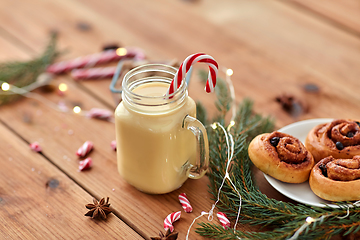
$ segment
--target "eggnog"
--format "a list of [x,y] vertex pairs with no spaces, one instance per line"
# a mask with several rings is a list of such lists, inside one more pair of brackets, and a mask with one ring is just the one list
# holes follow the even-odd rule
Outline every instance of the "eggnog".
[[[166,100],[164,96],[169,87],[169,82],[153,80],[140,82],[130,89],[133,95],[132,100],[135,104],[123,97],[123,101],[117,107],[115,113],[118,168],[120,174],[126,181],[140,190],[145,192],[158,194],[170,192],[180,187],[188,177],[187,172],[190,164],[195,165],[196,159],[196,140],[192,132],[182,127],[184,119],[187,115],[195,117],[196,111],[196,106],[194,100],[187,96],[186,89],[184,96],[176,100]],[[159,99],[164,101],[164,103],[159,103]]]

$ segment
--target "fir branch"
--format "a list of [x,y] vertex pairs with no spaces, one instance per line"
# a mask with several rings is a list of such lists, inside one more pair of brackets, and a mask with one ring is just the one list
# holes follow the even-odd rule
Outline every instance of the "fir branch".
[[[324,207],[323,208],[299,204],[295,204],[284,202],[269,198],[260,191],[254,182],[251,169],[252,165],[248,155],[248,145],[252,138],[263,132],[271,132],[274,126],[272,119],[263,117],[252,112],[253,102],[246,98],[240,105],[235,118],[235,125],[230,129],[230,133],[234,136],[235,146],[235,154],[230,166],[231,166],[229,173],[231,179],[240,193],[242,198],[240,224],[258,225],[262,227],[261,231],[246,232],[230,229],[226,230],[217,224],[199,223],[200,227],[195,231],[201,235],[214,239],[247,239],[251,240],[260,239],[290,239],[303,225],[305,228],[296,239],[329,239],[333,236],[340,234],[344,235],[353,234],[360,231],[360,207],[355,206],[348,209],[348,203],[343,202],[337,203],[338,208]],[[226,172],[227,162],[227,148],[224,134],[221,130],[217,129],[208,128],[208,132],[210,153],[210,170],[208,175],[210,182],[209,191],[213,196],[213,200],[217,200],[218,190],[222,182]],[[230,219],[236,218],[240,202],[237,193],[229,181],[225,181],[220,196],[219,202],[217,206],[219,211],[226,212]],[[307,217],[312,217],[315,221],[307,225],[305,221]],[[225,116],[221,109],[218,109],[220,118]],[[225,119],[220,119],[221,124],[225,125]],[[228,96],[228,93],[224,92],[222,93]]]
[[[56,42],[57,34],[52,32],[49,43],[46,48],[43,54],[37,58],[27,61],[22,62],[18,61],[0,63],[0,81],[6,82],[20,88],[28,85],[36,81],[37,77],[46,70],[47,66],[54,61],[54,59],[60,54],[56,50]],[[0,94],[0,105],[8,103],[17,99],[22,96],[15,94]]]

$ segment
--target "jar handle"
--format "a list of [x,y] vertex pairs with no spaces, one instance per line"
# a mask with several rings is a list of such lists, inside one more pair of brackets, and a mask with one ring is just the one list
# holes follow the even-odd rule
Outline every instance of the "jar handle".
[[197,150],[196,161],[195,165],[190,163],[187,172],[189,178],[196,179],[201,178],[206,172],[208,168],[209,162],[209,146],[207,134],[206,130],[202,123],[195,118],[188,115],[186,115],[183,121],[182,127],[191,131],[195,135],[196,139]]

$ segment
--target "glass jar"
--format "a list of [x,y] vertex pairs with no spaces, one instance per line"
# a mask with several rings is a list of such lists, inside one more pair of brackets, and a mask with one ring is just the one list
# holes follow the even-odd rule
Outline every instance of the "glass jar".
[[158,64],[150,64],[138,67],[128,72],[124,77],[122,84],[122,101],[115,110],[115,116],[117,151],[118,170],[123,179],[141,191],[154,194],[168,193],[178,188],[189,178],[200,178],[207,172],[209,157],[207,136],[205,128],[196,118],[196,104],[188,95],[187,87],[184,82],[175,92],[168,97],[164,97],[177,70],[170,66]]

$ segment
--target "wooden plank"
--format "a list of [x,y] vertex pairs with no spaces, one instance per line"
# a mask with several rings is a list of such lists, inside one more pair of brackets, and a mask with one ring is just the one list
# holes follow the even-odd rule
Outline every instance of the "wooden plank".
[[[163,230],[163,221],[168,214],[182,209],[177,196],[182,192],[186,192],[195,211],[190,214],[183,213],[181,220],[176,225],[176,230],[180,232],[180,239],[185,239],[188,228],[195,217],[199,215],[203,210],[209,211],[212,203],[210,194],[206,191],[209,180],[205,177],[200,180],[189,180],[180,188],[170,194],[160,195],[150,195],[140,192],[122,180],[117,171],[116,154],[110,147],[110,142],[115,139],[114,123],[92,119],[76,114],[59,112],[43,103],[32,99],[23,99],[11,104],[0,107],[0,120],[7,124],[7,126],[29,143],[38,141],[43,149],[42,153],[58,168],[66,174],[89,193],[97,198],[109,196],[111,200],[111,205],[118,216],[145,238],[158,235],[159,230]],[[43,94],[44,98],[56,105],[61,100],[71,108],[75,104],[80,106],[85,110],[95,107],[105,108],[105,106],[90,96],[71,80],[64,77],[57,80],[67,84],[68,90],[64,96],[60,96],[55,93]],[[93,141],[95,148],[89,156],[93,159],[94,165],[90,171],[78,172],[78,158],[75,154],[76,150],[87,140]],[[195,226],[190,233],[194,236]],[[1,49],[8,55],[7,49]],[[206,221],[204,216],[201,221]]]
[[[238,45],[230,45],[228,40],[226,45],[233,50],[222,63],[229,62],[228,66],[234,69],[234,81],[236,92],[239,97],[247,96],[256,98],[256,108],[263,112],[275,115],[280,126],[297,120],[320,117],[348,118],[355,118],[360,114],[356,104],[360,100],[353,89],[360,89],[359,75],[360,71],[357,67],[360,63],[359,39],[300,11],[279,2],[271,1],[229,1],[225,4],[211,0],[192,7],[192,12],[201,15],[209,22],[218,26],[220,35],[227,35],[225,39],[237,39]],[[287,93],[304,102],[309,106],[309,112],[297,118],[289,116],[275,101],[275,97]],[[308,83],[319,87],[319,93],[305,92],[304,87]]]
[[[38,49],[40,36],[45,38],[47,29],[58,28],[60,32],[60,46],[71,48],[71,53],[65,57],[69,58],[94,52],[103,43],[110,40],[119,39],[126,45],[135,45],[144,48],[152,59],[176,58],[183,59],[190,53],[204,51],[214,56],[222,66],[234,69],[233,81],[238,99],[245,97],[256,98],[256,109],[260,112],[277,116],[277,123],[279,127],[297,120],[318,117],[341,117],[356,118],[358,109],[356,103],[360,98],[353,89],[359,89],[359,69],[355,67],[359,65],[360,54],[358,50],[359,42],[357,38],[282,3],[273,1],[242,1],[228,0],[226,5],[216,1],[204,1],[199,4],[191,5],[187,3],[175,1],[157,1],[151,4],[142,4],[141,0],[128,2],[108,0],[103,3],[96,1],[58,1],[50,5],[41,0],[37,0],[36,7],[38,11],[26,11],[25,2],[22,8],[13,10],[18,14],[9,14],[10,11],[2,11],[0,22],[9,21],[15,15],[27,16],[29,27],[36,29],[38,36],[35,41],[34,33],[24,31],[17,25],[4,25],[3,28],[15,35],[28,39],[29,44]],[[309,105],[309,112],[298,117],[288,115],[274,99],[283,93],[289,93]],[[115,105],[108,89],[109,80],[84,82],[83,85],[111,106]],[[93,26],[91,31],[85,32],[77,30],[75,26],[80,20]],[[316,94],[304,91],[304,84],[315,84],[320,88],[320,92]],[[207,103],[207,96],[197,98],[202,92],[202,88],[190,87],[195,90],[190,95]],[[42,21],[34,16],[38,12],[44,12],[47,21]],[[80,9],[73,15],[68,9]],[[82,40],[86,38],[86,45]]]
[[31,151],[27,143],[10,131],[0,123],[0,130],[1,134],[0,143],[0,179],[1,183],[0,192],[0,235],[2,239],[59,239],[102,238],[106,235],[106,239],[144,239],[113,214],[110,214],[107,221],[95,221],[90,218],[83,216],[87,211],[85,204],[92,202],[92,196],[90,195],[50,163],[40,154]]
[[[43,149],[43,154],[60,169],[65,172],[92,195],[96,197],[109,196],[111,200],[112,206],[122,219],[145,237],[156,236],[159,230],[163,229],[163,219],[172,212],[182,210],[177,197],[182,192],[186,192],[194,208],[194,212],[190,214],[183,213],[182,220],[176,224],[176,230],[182,234],[180,239],[184,239],[185,235],[192,220],[204,210],[209,211],[212,203],[210,195],[207,191],[208,179],[204,177],[199,180],[189,180],[179,189],[169,194],[161,195],[150,195],[140,192],[122,180],[117,171],[116,154],[110,147],[110,143],[115,137],[113,123],[96,120],[73,114],[60,113],[34,100],[25,99],[15,103],[4,106],[0,109],[0,119],[5,122],[17,133],[29,142],[38,141]],[[87,140],[91,140],[94,144],[94,149],[89,156],[93,159],[94,165],[90,171],[78,172],[78,158],[75,154],[76,150]],[[70,81],[64,80],[69,85],[69,91],[67,95],[67,102],[78,102],[85,109],[96,102],[72,86]],[[60,97],[53,94],[55,96],[45,96],[54,101]],[[25,115],[31,117],[30,123],[23,121]]]
[[[330,86],[322,87],[321,96],[305,95],[309,98],[319,100],[319,112],[310,112],[306,117],[311,117],[346,114],[348,110],[354,117],[358,112],[358,108],[350,100],[358,100],[357,96],[349,90],[356,87],[353,82],[358,72],[344,73],[344,78],[352,81],[346,88],[332,79],[338,80],[348,66],[333,64],[340,53],[330,54],[329,67],[318,63],[319,55],[314,57],[311,53],[317,45],[324,51],[321,42],[326,39],[326,49],[345,50],[344,56],[349,64],[355,66],[358,62],[355,39],[339,32],[280,4],[269,4],[264,6],[257,4],[250,5],[253,15],[249,19],[255,23],[253,33],[248,25],[242,33],[234,33],[231,27],[226,28],[198,15],[198,10],[178,2],[160,1],[147,5],[142,1],[112,1],[101,3],[94,1],[80,2],[60,1],[49,4],[39,0],[32,5],[24,3],[21,7],[16,8],[16,3],[6,3],[6,8],[14,11],[10,14],[1,7],[0,22],[5,30],[13,35],[28,41],[37,51],[43,44],[48,30],[55,26],[61,28],[60,43],[64,46],[72,46],[73,57],[90,52],[104,40],[123,37],[119,32],[125,33],[126,44],[131,42],[148,50],[153,58],[174,57],[184,58],[189,53],[202,50],[211,54],[224,65],[235,70],[234,81],[238,98],[251,95],[256,99],[257,109],[264,113],[279,115],[278,124],[282,125],[295,120],[282,112],[276,103],[272,101],[274,94],[286,90],[301,95],[298,80],[305,76],[301,62],[311,60],[309,63],[323,78],[309,74],[306,79],[319,83],[329,81]],[[162,221],[167,214],[180,208],[176,195],[183,191],[187,193],[196,211],[192,214],[187,215],[175,226],[182,234],[182,238],[193,218],[203,210],[210,210],[211,203],[207,188],[208,179],[189,181],[180,189],[170,194],[158,196],[148,195],[139,192],[122,181],[117,174],[115,153],[110,149],[109,144],[114,138],[114,127],[109,123],[84,118],[80,116],[63,114],[31,100],[26,100],[1,108],[0,118],[29,142],[39,139],[44,149],[44,154],[59,167],[95,196],[99,197],[109,195],[120,216],[128,222],[139,227],[139,231],[146,237],[156,235],[158,230],[162,229]],[[83,91],[67,77],[60,77],[56,82],[63,81],[71,87],[64,98],[51,93],[45,96],[55,102],[65,99],[68,104],[81,103],[84,110],[95,106],[106,107]],[[94,168],[89,172],[77,173],[77,161],[73,152],[86,140],[94,140],[95,150],[91,154],[95,162]],[[278,38],[271,39],[272,31],[266,29],[266,21],[258,23],[254,16],[265,16],[282,25],[287,22],[287,17],[295,14],[293,21],[283,29],[276,29],[275,33],[287,40],[277,43]],[[306,39],[317,39],[316,43],[302,45],[295,41],[295,46],[304,46],[294,50],[292,46],[294,38],[285,33],[291,29],[303,29]],[[79,18],[86,22],[95,23],[95,28],[89,32],[80,32],[74,28]],[[23,29],[13,18],[18,14],[28,21],[30,31]],[[35,11],[27,11],[33,5],[44,14],[46,21],[36,16]],[[107,91],[95,93],[108,103],[112,100]],[[32,115],[31,123],[23,122],[23,115]],[[326,38],[316,34],[317,29],[327,32]],[[95,82],[99,89],[105,89],[105,82]],[[340,87],[339,93],[333,90],[333,86]],[[70,10],[77,9],[78,15],[72,14]],[[327,107],[331,104],[335,107],[331,110]],[[343,92],[351,94],[342,97]],[[343,108],[343,104],[347,104],[347,110]],[[337,104],[333,99],[342,101]],[[155,19],[152,23],[147,19]]]
[[297,8],[301,7],[318,15],[323,17],[323,18],[336,26],[345,30],[351,32],[356,35],[360,36],[360,15],[359,17],[360,9],[360,2],[356,0],[344,0],[330,1],[322,0],[318,1],[304,0],[294,0],[290,1],[282,1],[285,3],[293,4]]

